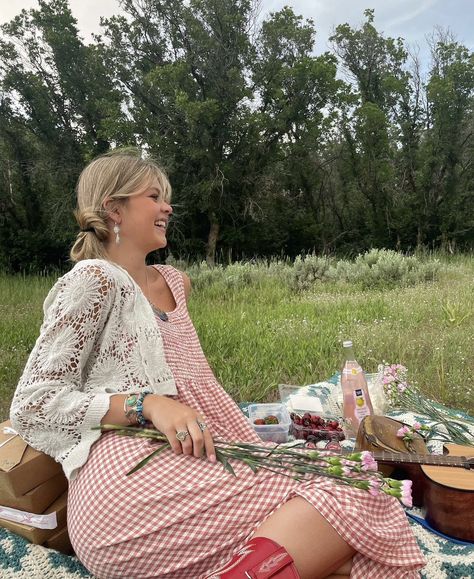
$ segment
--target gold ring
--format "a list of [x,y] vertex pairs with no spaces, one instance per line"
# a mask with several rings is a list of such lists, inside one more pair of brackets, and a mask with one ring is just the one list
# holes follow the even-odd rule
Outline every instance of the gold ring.
[[176,437],[180,442],[184,442],[189,434],[189,432],[185,430],[181,431],[179,431],[176,433]]

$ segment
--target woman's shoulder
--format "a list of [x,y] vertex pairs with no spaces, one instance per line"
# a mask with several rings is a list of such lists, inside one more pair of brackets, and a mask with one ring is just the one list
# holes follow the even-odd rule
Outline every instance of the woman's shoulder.
[[119,280],[122,277],[118,268],[114,266],[108,261],[100,259],[87,259],[78,262],[66,273],[59,278],[51,289],[45,301],[45,308],[58,298],[62,301],[69,301],[82,300],[83,297],[88,296],[92,298],[95,295],[104,298],[114,295],[117,285],[121,285]]
[[104,259],[85,259],[76,263],[73,268],[59,279],[65,282],[72,280],[77,281],[79,279],[94,279],[104,284],[112,286],[121,285],[129,281],[129,276],[122,268]]
[[66,275],[73,273],[88,273],[91,275],[112,275],[119,269],[110,262],[104,259],[83,259],[85,260],[78,261],[70,271]]

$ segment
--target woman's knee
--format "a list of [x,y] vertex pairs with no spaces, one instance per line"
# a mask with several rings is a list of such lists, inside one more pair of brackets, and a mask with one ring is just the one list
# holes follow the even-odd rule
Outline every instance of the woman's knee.
[[338,572],[342,565],[351,559],[355,551],[344,540],[328,522],[311,504],[301,497],[295,497],[280,507],[258,527],[255,536],[267,537],[284,546],[293,558],[298,571],[303,579],[313,579],[326,577],[332,573]]

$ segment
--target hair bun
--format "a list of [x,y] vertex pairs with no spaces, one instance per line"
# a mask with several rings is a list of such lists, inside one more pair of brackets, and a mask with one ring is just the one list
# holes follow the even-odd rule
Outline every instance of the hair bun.
[[90,208],[75,211],[75,216],[79,226],[81,233],[93,232],[99,241],[105,241],[108,236],[108,229],[105,221],[102,215],[99,214]]

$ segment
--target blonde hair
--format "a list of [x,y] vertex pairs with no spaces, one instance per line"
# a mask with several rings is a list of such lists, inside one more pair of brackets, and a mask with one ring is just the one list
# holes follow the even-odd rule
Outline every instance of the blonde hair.
[[77,198],[77,208],[75,212],[75,216],[81,230],[78,234],[70,252],[70,259],[75,262],[85,259],[100,258],[107,259],[104,243],[109,239],[109,230],[107,224],[107,212],[104,208],[104,203],[107,199],[112,201],[125,202],[129,197],[143,192],[155,179],[159,182],[160,191],[165,201],[169,202],[171,198],[171,187],[168,179],[162,168],[151,158],[143,159],[139,151],[132,149],[118,149],[100,156],[87,165],[80,175],[76,188]]

